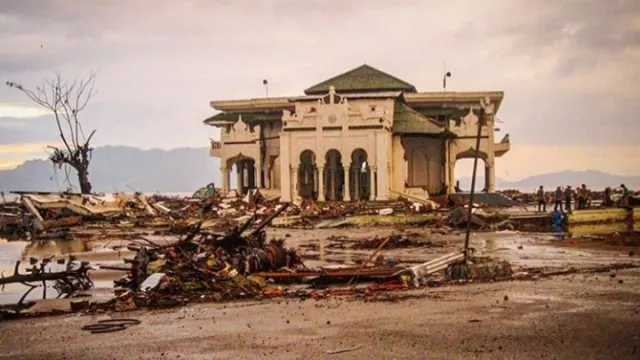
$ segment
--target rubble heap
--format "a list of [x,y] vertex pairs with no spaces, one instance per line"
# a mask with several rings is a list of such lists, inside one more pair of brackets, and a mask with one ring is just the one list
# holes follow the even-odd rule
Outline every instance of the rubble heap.
[[[148,197],[140,193],[129,194],[119,193],[102,195],[88,194],[32,192],[16,192],[20,197],[17,201],[0,203],[0,236],[12,239],[42,239],[92,237],[114,235],[122,237],[149,234],[171,234],[190,225],[201,222],[203,228],[224,227],[244,222],[255,216],[255,223],[259,224],[281,207],[278,197],[267,199],[258,191],[253,190],[243,197],[227,198],[215,197],[195,198],[173,197],[158,195]],[[318,203],[311,201],[302,201],[288,207],[281,215],[288,220],[283,226],[311,226],[321,220],[342,218],[359,215],[394,214],[404,214],[428,211],[433,208],[401,199],[395,202],[377,203]]]
[[159,307],[176,305],[195,300],[226,300],[259,296],[263,294],[264,281],[248,276],[256,272],[286,269],[293,271],[307,269],[295,251],[286,248],[283,240],[274,240],[267,242],[263,228],[278,214],[288,207],[282,205],[279,210],[263,222],[247,236],[242,235],[255,222],[255,216],[239,227],[234,228],[225,234],[214,233],[202,229],[202,223],[191,226],[185,231],[186,235],[176,243],[149,247],[129,247],[137,253],[134,259],[127,261],[130,265],[127,276],[114,282],[123,294],[116,302],[126,302],[135,307]]

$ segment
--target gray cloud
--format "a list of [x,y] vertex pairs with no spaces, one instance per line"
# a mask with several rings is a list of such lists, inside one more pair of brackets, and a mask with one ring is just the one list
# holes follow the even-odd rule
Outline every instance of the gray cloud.
[[33,119],[0,118],[0,144],[6,145],[11,144],[33,143],[54,142],[60,141],[57,137],[57,130],[53,118],[49,116],[44,116]]
[[[518,43],[511,48],[516,51],[525,51],[535,56],[546,56],[551,55],[559,57],[556,75],[567,76],[577,71],[590,71],[604,62],[610,62],[623,55],[626,50],[640,48],[640,27],[637,22],[640,12],[640,2],[632,0],[612,0],[608,1],[592,0],[571,0],[560,2],[548,0],[549,1],[531,1],[527,7],[523,7],[515,14],[522,18],[522,22],[509,22],[497,28],[494,34],[503,34]],[[638,71],[637,66],[633,70]]]
[[[365,62],[411,82],[423,91],[440,90],[444,61],[454,74],[450,82],[450,90],[504,90],[506,94],[500,113],[502,132],[510,132],[515,144],[633,144],[640,125],[631,120],[640,110],[638,80],[638,43],[638,1],[483,1],[481,6],[475,0],[429,1],[366,1],[367,7],[356,1],[183,1],[178,5],[172,1],[21,1],[5,0],[0,7],[0,83],[10,79],[34,87],[54,69],[72,77],[100,68],[97,84],[99,92],[83,115],[88,127],[99,129],[95,140],[101,143],[167,147],[204,145],[217,130],[203,126],[200,121],[214,112],[207,106],[210,100],[264,96],[262,79],[269,79],[271,96],[302,94],[304,88]],[[0,141],[29,141],[30,134],[49,131],[28,121],[29,130],[9,130]],[[0,99],[11,102],[28,103],[22,95],[0,85]],[[597,137],[585,135],[587,130],[599,133]],[[0,120],[0,131],[7,132]]]

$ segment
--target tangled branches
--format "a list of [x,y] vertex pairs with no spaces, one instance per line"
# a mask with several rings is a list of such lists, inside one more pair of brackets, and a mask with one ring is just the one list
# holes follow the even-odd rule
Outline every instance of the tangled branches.
[[86,137],[81,122],[78,117],[79,113],[86,108],[90,99],[95,95],[94,85],[97,72],[92,72],[87,79],[66,82],[58,73],[53,80],[44,80],[43,85],[37,87],[35,91],[26,88],[15,82],[9,81],[5,84],[24,93],[36,104],[50,111],[54,116],[62,143],[63,147],[48,146],[51,151],[49,159],[59,168],[66,166],[73,168],[77,173],[81,193],[90,193],[92,188],[89,181],[88,172],[92,154],[90,142],[95,133],[95,129]]

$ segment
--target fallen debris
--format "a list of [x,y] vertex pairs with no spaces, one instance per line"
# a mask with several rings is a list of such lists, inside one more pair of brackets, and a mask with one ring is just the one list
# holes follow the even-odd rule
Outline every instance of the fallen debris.
[[427,276],[439,271],[443,270],[452,265],[462,262],[465,259],[464,252],[454,252],[428,262],[418,265],[400,271],[393,275],[398,276],[406,273],[411,279],[415,287],[419,287],[421,280]]
[[141,323],[141,321],[134,319],[108,319],[99,321],[97,324],[87,325],[82,327],[80,330],[89,331],[93,334],[115,332],[124,330],[131,326],[137,325]]
[[252,224],[255,218],[251,217],[245,224],[232,230],[226,234],[211,233],[203,230],[200,223],[190,227],[186,235],[177,243],[149,248],[141,247],[137,249],[135,258],[130,261],[131,267],[127,276],[115,282],[117,286],[131,291],[117,301],[128,301],[132,295],[136,307],[161,307],[181,304],[198,299],[212,299],[216,301],[261,296],[263,292],[264,282],[248,275],[261,271],[271,271],[283,269],[302,270],[307,269],[294,251],[286,248],[283,241],[273,240],[267,243],[263,229],[273,218],[286,209],[286,204],[263,222],[247,236],[242,235]]
[[353,347],[343,349],[335,350],[329,350],[325,352],[329,355],[350,352],[358,350],[362,348],[362,345],[358,345]]
[[[15,307],[20,308],[26,298],[35,288],[43,287],[43,299],[47,298],[47,281],[51,281],[55,282],[53,287],[58,293],[57,297],[68,297],[77,292],[83,290],[87,290],[93,287],[93,283],[89,276],[89,272],[90,268],[87,262],[78,263],[71,256],[63,270],[57,271],[51,271],[52,261],[53,257],[38,262],[32,261],[32,267],[27,269],[28,274],[20,274],[19,270],[21,262],[17,261],[14,268],[14,275],[5,278],[3,273],[0,279],[0,285],[3,290],[5,285],[15,283],[19,283],[29,287]],[[63,265],[65,260],[55,263],[57,265]],[[33,285],[34,282],[42,284],[40,285]]]

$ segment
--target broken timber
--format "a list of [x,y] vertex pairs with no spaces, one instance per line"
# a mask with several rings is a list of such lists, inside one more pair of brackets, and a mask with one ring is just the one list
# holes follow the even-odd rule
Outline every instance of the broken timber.
[[416,287],[419,286],[420,279],[437,272],[446,269],[450,265],[456,264],[464,260],[466,251],[460,252],[453,252],[425,263],[401,270],[393,274],[393,277],[408,273],[413,280]]
[[16,262],[13,276],[5,277],[0,273],[0,286],[3,290],[5,285],[15,283],[23,284],[29,288],[19,301],[18,305],[22,304],[27,295],[38,286],[29,283],[42,283],[43,291],[43,299],[46,298],[47,281],[55,281],[54,287],[58,292],[58,297],[65,295],[68,296],[77,291],[82,290],[87,290],[93,287],[93,283],[88,274],[90,268],[86,262],[80,263],[78,267],[74,268],[73,264],[77,264],[70,259],[64,271],[52,272],[47,272],[46,266],[50,263],[51,259],[44,259],[39,264],[28,270],[30,272],[26,274],[19,274],[20,261]]

